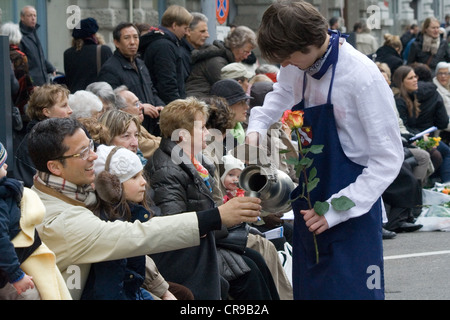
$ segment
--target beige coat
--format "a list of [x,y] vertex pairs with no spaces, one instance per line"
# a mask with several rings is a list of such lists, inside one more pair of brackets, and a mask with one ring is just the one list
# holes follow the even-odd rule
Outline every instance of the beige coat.
[[61,272],[73,299],[80,299],[90,268],[90,264],[103,261],[112,260],[179,249],[199,244],[199,233],[197,216],[195,212],[165,217],[155,217],[144,223],[137,221],[133,223],[120,221],[108,222],[102,220],[97,217],[81,203],[68,198],[42,185],[35,184],[32,188],[40,197],[46,208],[46,213],[43,223],[37,227],[41,240],[55,253],[57,266]]

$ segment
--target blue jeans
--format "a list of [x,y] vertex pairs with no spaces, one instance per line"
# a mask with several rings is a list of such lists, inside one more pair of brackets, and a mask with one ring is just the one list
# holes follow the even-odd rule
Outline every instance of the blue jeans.
[[450,182],[450,147],[446,144],[441,141],[438,146],[437,149],[441,154],[442,158],[442,163],[439,169],[439,174],[442,183]]

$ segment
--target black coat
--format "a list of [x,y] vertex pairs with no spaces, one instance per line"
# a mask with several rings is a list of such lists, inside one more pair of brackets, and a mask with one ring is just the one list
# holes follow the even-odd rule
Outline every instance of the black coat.
[[188,70],[185,69],[182,58],[183,54],[180,40],[171,32],[164,28],[151,31],[140,38],[140,51],[147,67],[151,72],[151,78],[160,98],[167,104],[177,99],[183,99],[186,97],[185,88],[185,82],[188,76]]
[[[419,81],[417,94],[417,98],[420,103],[420,112],[418,116],[416,115],[410,116],[407,107],[405,100],[399,96],[395,96],[396,105],[400,116],[406,127],[409,132],[416,134],[429,128],[430,127],[435,126],[441,130],[446,129],[449,123],[449,118],[442,98],[438,92],[436,86],[432,83]],[[411,99],[414,99],[413,95]]]
[[[149,103],[155,106],[164,106],[165,104],[159,97],[151,79],[149,71],[144,62],[144,61],[138,58],[135,59],[137,70],[133,67],[132,63],[117,50],[116,50],[113,55],[105,62],[101,69],[98,77],[98,81],[104,81],[110,84],[114,88],[124,85],[139,98],[142,103]],[[149,118],[146,114],[142,125],[153,135],[159,136],[160,132],[158,124],[158,119]]]
[[391,46],[383,45],[376,52],[376,57],[375,61],[385,63],[389,66],[392,75],[394,74],[395,70],[399,67],[403,65],[403,60],[396,50],[392,47]]
[[[66,84],[72,94],[73,93],[79,90],[85,90],[88,85],[96,81],[97,81],[98,72],[97,67],[97,45],[91,41],[86,40],[81,50],[77,51],[75,47],[71,47],[64,52],[64,65],[66,81]],[[105,45],[100,46],[100,66],[104,64],[113,54],[111,49]]]
[[[172,151],[177,145],[167,138],[163,138],[159,147],[148,161],[144,169],[149,176],[150,184],[154,192],[154,202],[161,210],[161,215],[178,214],[185,212],[207,210],[215,206],[211,193],[188,158],[177,158],[178,152],[174,152],[172,158]],[[181,284],[189,288],[192,292],[196,300],[220,300],[220,282],[215,241],[213,232],[209,232],[201,238],[198,246],[151,255],[160,272],[166,280]],[[207,166],[211,171],[215,166]],[[212,170],[209,175],[213,177]]]
[[41,43],[36,32],[39,27],[38,23],[35,28],[31,28],[26,26],[20,21],[20,30],[23,36],[19,47],[22,52],[27,56],[28,60],[29,74],[32,80],[34,86],[40,86],[47,83],[48,75],[49,73],[53,73],[55,69],[51,63],[47,61],[44,54]]

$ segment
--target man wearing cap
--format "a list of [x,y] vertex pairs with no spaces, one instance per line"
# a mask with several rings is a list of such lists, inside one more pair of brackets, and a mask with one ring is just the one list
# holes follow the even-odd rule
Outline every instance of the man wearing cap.
[[21,51],[27,56],[28,60],[29,73],[34,86],[40,86],[47,83],[49,73],[55,74],[56,70],[50,62],[45,57],[42,46],[37,34],[37,31],[40,26],[37,22],[37,16],[36,9],[31,6],[25,6],[20,13],[20,30],[23,36],[19,46]]
[[99,27],[96,20],[92,18],[80,20],[80,24],[75,27],[72,32],[72,46],[64,52],[64,65],[66,80],[66,84],[72,94],[79,90],[85,90],[87,86],[97,80],[97,76],[101,66],[113,55],[112,51],[109,46],[105,45],[104,41],[102,36],[98,34]]
[[249,82],[249,80],[255,75],[245,67],[242,63],[238,63],[234,62],[229,64],[225,66],[221,69],[221,78],[224,79],[233,79],[239,82],[239,83],[243,88],[245,92],[248,92]]
[[232,110],[234,114],[234,121],[236,124],[234,128],[231,131],[232,136],[236,139],[238,144],[243,144],[245,140],[245,132],[243,128],[242,123],[246,121],[247,117],[247,112],[249,107],[246,101],[253,98],[247,95],[239,82],[233,79],[224,79],[215,83],[212,87],[210,93],[212,95],[225,98],[229,106]]
[[[79,299],[81,295],[92,263],[179,249],[200,244],[200,236],[210,231],[220,229],[222,223],[227,226],[234,226],[242,221],[251,222],[256,221],[260,208],[260,200],[255,198],[236,198],[217,208],[201,212],[193,212],[165,217],[155,217],[143,223],[138,221],[131,223],[122,221],[106,222],[95,216],[89,208],[96,205],[97,199],[92,186],[95,178],[94,163],[98,157],[93,150],[93,143],[86,135],[80,123],[73,119],[50,118],[39,122],[30,133],[29,144],[29,152],[37,170],[33,188],[47,208],[43,223],[38,228],[39,236],[55,254],[58,258],[57,265],[65,279],[73,299]],[[118,165],[119,169],[127,163]]]

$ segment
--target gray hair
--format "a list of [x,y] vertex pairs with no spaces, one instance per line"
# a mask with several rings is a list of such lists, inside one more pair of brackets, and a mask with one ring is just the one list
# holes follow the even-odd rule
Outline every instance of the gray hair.
[[3,24],[0,29],[0,34],[5,36],[9,36],[9,42],[10,44],[19,45],[22,39],[22,33],[21,33],[19,25],[12,22],[8,22],[4,24]]
[[116,109],[121,110],[122,110],[127,108],[127,103],[126,101],[121,94],[122,92],[127,91],[129,90],[127,86],[123,85],[118,87],[114,90],[116,104],[115,105]]
[[93,93],[106,103],[114,107],[116,103],[114,91],[112,87],[109,83],[105,82],[96,82],[89,84],[86,89],[86,91],[89,91]]
[[224,42],[227,47],[231,49],[238,48],[242,48],[245,44],[249,43],[255,48],[257,45],[256,35],[254,31],[249,28],[245,26],[239,26],[229,33]]
[[208,20],[207,16],[202,13],[198,12],[191,12],[191,14],[193,18],[189,26],[190,29],[194,29],[197,27],[198,23],[203,21],[203,22],[207,23],[208,21]]
[[436,65],[435,71],[436,75],[439,69],[447,68],[450,73],[450,63],[444,62],[446,61],[442,61],[440,62]]
[[68,103],[73,112],[70,117],[77,119],[80,118],[89,118],[93,116],[95,112],[100,112],[103,108],[103,104],[99,97],[97,97],[93,92],[83,90],[79,90],[74,93],[69,95]]

